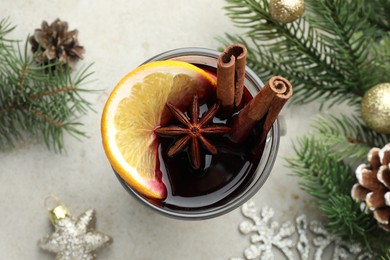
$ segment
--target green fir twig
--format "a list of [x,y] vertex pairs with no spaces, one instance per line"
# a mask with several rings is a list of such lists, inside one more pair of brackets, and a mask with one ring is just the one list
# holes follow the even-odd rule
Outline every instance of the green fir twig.
[[77,118],[91,110],[91,105],[80,93],[92,91],[81,87],[91,75],[90,65],[76,73],[72,73],[69,68],[57,63],[40,66],[35,63],[28,50],[29,46],[27,40],[23,47],[18,43],[6,39],[7,35],[14,29],[6,20],[1,20],[0,25],[0,149],[11,146],[30,134],[36,135],[41,134],[47,146],[57,151],[61,151],[64,147],[64,133],[66,132],[76,137],[86,136],[79,128],[81,124]]
[[315,202],[328,220],[326,226],[332,233],[341,237],[351,242],[357,242],[363,245],[374,254],[380,254],[389,248],[390,238],[385,231],[379,228],[377,222],[371,215],[366,213],[359,203],[354,201],[350,195],[351,188],[356,181],[351,167],[343,162],[339,157],[332,152],[332,148],[328,146],[313,136],[301,138],[294,148],[296,153],[296,157],[287,158],[288,165],[300,179],[300,185],[306,192],[315,198]]
[[227,14],[237,26],[243,28],[244,31],[240,37],[229,34],[219,40],[225,45],[232,42],[238,42],[247,45],[250,49],[248,57],[248,65],[264,79],[268,79],[272,75],[281,75],[287,77],[292,83],[294,87],[293,102],[303,104],[316,100],[331,105],[345,102],[356,107],[366,90],[376,84],[384,81],[386,77],[382,67],[374,61],[377,59],[378,55],[374,47],[374,39],[377,34],[373,26],[368,22],[369,16],[365,10],[366,1],[326,0],[305,0],[306,8],[305,15],[293,23],[285,24],[278,23],[269,15],[268,0],[227,0],[226,10]]
[[5,44],[7,42],[11,42],[12,40],[6,38],[6,35],[13,31],[15,28],[15,26],[12,26],[8,19],[4,18],[0,20],[0,42],[1,44]]
[[[390,75],[390,30],[386,33],[382,34],[382,36],[378,43],[375,47],[375,50],[378,55],[378,59],[374,61],[376,65],[374,66],[380,67],[380,71],[386,75]],[[390,82],[388,78],[386,82]]]
[[348,241],[359,242],[375,255],[389,260],[390,236],[378,226],[372,215],[366,213],[359,203],[355,202],[350,195],[352,185],[357,182],[354,172],[356,162],[364,160],[370,147],[381,147],[390,142],[390,136],[379,134],[367,127],[362,121],[358,110],[363,96],[368,89],[379,83],[388,82],[390,73],[390,0],[305,0],[306,11],[301,18],[289,24],[281,24],[274,20],[269,12],[269,0],[226,0],[225,11],[235,24],[242,29],[242,33],[238,35],[227,34],[219,39],[224,46],[234,42],[242,43],[248,47],[248,65],[265,81],[272,75],[282,75],[289,79],[294,87],[293,103],[305,104],[314,101],[331,106],[337,104],[346,103],[357,112],[354,116],[338,115],[330,115],[318,118],[314,122],[309,135],[298,140],[295,145],[296,156],[287,159],[288,165],[300,179],[300,185],[308,193],[314,197],[314,201],[322,211],[327,221],[327,228],[333,233]]
[[380,134],[367,127],[358,117],[354,116],[349,117],[342,114],[337,116],[329,114],[330,115],[317,117],[312,124],[312,134],[326,146],[332,148],[330,152],[340,160],[348,159],[350,163],[365,160],[368,152],[373,147],[381,147],[386,143],[390,142],[390,135],[386,135]]
[[369,14],[369,21],[375,28],[379,30],[379,37],[381,33],[382,33],[390,31],[390,1],[388,0],[372,0],[370,1],[363,1],[365,5],[365,10],[370,13]]

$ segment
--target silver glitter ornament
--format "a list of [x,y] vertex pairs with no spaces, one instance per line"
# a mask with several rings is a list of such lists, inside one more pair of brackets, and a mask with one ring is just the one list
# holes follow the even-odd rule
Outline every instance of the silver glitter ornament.
[[74,218],[70,216],[69,212],[64,205],[61,204],[49,211],[49,217],[54,226],[54,232],[44,237],[38,241],[38,245],[42,249],[56,254],[56,260],[91,260],[96,259],[95,251],[106,246],[112,242],[112,238],[109,236],[94,230],[96,219],[94,210],[92,209],[86,211],[77,218]]
[[289,23],[294,21],[299,18],[303,14],[304,10],[304,0],[270,0],[269,7],[270,13],[273,19],[280,23]]

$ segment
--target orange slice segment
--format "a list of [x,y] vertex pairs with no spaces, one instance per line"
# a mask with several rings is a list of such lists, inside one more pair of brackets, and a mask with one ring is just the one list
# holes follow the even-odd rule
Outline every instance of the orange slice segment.
[[101,127],[103,146],[108,159],[115,170],[133,189],[149,198],[164,199],[166,195],[166,188],[161,178],[161,173],[156,169],[158,146],[154,129],[168,119],[164,106],[168,101],[179,107],[189,104],[195,94],[201,97],[207,95],[209,90],[216,87],[215,79],[201,69],[188,63],[176,61],[157,61],[139,67],[124,77],[113,90],[107,101],[103,111]]

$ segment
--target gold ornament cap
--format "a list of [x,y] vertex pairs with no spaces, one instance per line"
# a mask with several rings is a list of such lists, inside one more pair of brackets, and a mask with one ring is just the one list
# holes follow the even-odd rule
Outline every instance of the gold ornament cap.
[[54,196],[50,196],[45,199],[45,207],[47,208],[48,212],[48,216],[50,220],[53,225],[59,221],[61,219],[68,217],[72,216],[71,215],[69,211],[64,204],[61,203],[58,198]]
[[390,82],[375,85],[364,94],[361,103],[361,115],[363,120],[367,125],[368,127],[377,132],[383,134],[390,134]]
[[292,22],[296,20],[300,17],[301,17],[304,11],[304,0],[270,0],[269,6],[269,10],[272,17],[274,19],[278,22],[283,24]]

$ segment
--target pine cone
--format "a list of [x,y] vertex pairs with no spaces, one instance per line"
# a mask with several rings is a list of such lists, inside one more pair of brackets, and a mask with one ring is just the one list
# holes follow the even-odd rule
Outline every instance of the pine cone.
[[390,231],[390,168],[390,144],[388,144],[381,149],[377,148],[371,148],[368,154],[368,165],[364,164],[359,165],[356,170],[356,175],[358,182],[353,187],[351,191],[351,196],[357,201],[364,201],[368,209],[373,212],[374,217],[378,222],[379,226],[385,230]]
[[53,63],[59,61],[63,64],[68,64],[72,69],[78,60],[83,58],[83,54],[85,51],[83,47],[79,45],[77,36],[79,35],[77,30],[68,31],[68,23],[57,19],[50,25],[45,21],[42,22],[41,29],[36,29],[33,35],[29,39],[36,62],[43,64]]

